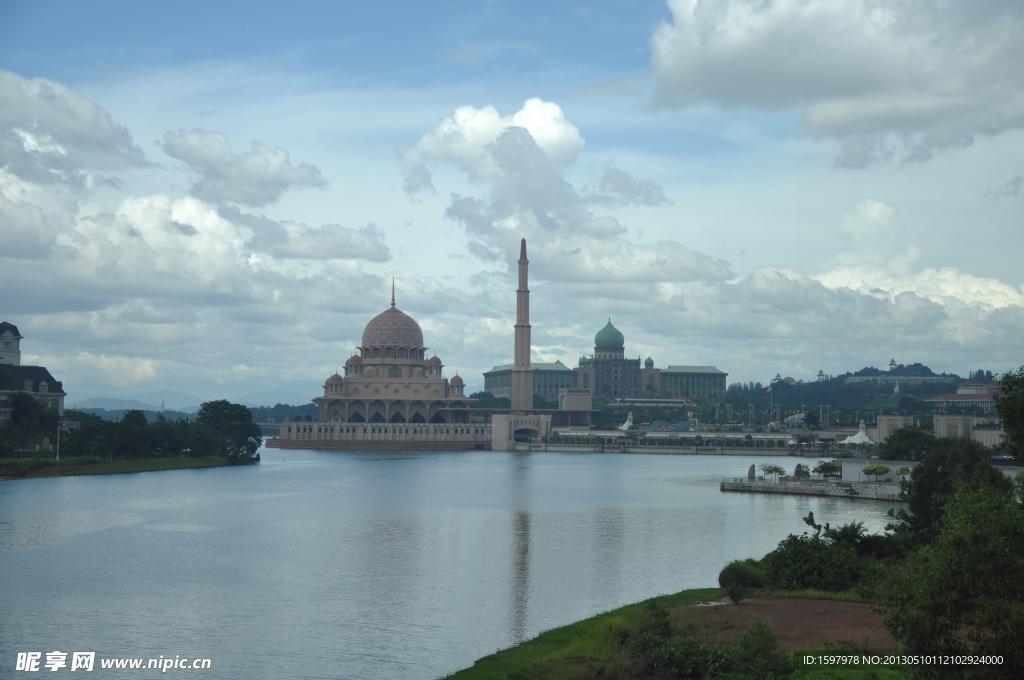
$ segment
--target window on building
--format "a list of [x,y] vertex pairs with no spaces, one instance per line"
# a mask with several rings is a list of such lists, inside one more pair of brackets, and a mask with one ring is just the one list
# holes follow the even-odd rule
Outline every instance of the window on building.
[[391,349],[390,347],[385,349],[384,356],[386,358],[393,358],[394,356],[392,348]]
[[397,351],[396,356],[399,358],[406,358],[406,349],[404,348],[399,348]]
[[612,382],[618,382],[620,378],[620,369],[621,365],[617,362],[613,362],[611,366],[612,370]]
[[583,388],[589,388],[589,374],[585,373],[584,372],[583,379]]
[[372,352],[373,359],[374,358],[380,358],[381,356],[381,352],[380,348],[374,348]]
[[388,373],[388,378],[401,378],[402,374],[401,367],[394,366],[389,368]]
[[39,384],[39,392],[43,392],[44,393],[48,392],[48,384],[44,381]]
[[33,391],[33,384],[31,380],[25,380],[25,391]]
[[3,349],[5,350],[9,350],[13,349],[13,345],[12,341],[4,341],[3,344]]

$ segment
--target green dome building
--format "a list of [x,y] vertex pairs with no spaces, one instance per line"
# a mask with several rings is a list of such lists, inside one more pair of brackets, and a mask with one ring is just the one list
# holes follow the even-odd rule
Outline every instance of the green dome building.
[[593,395],[613,399],[636,400],[638,404],[653,400],[662,403],[691,403],[695,400],[711,403],[724,401],[727,374],[713,366],[671,365],[665,368],[656,368],[654,360],[650,356],[645,360],[625,358],[625,337],[614,325],[609,317],[607,324],[594,336],[594,354],[590,357],[581,357],[578,365],[574,370],[573,386],[592,390]]
[[624,350],[624,336],[618,329],[613,326],[609,317],[608,324],[595,335],[595,348],[603,348]]

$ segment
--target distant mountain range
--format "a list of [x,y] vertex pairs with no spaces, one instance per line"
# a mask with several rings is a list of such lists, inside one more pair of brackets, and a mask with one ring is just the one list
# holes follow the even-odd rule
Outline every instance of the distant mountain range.
[[304,381],[243,396],[237,401],[248,406],[274,406],[278,404],[301,405],[308,404],[312,398],[323,394],[323,383],[319,381]]
[[[69,394],[64,401],[68,409],[104,409],[110,411],[139,410],[150,411],[179,411],[187,413],[195,413],[203,402],[208,400],[189,394],[167,390],[153,392],[111,395],[77,394]],[[318,381],[303,381],[246,395],[239,398],[230,398],[229,401],[249,406],[274,406],[278,404],[303,405],[310,403],[310,399],[322,393],[322,384]]]
[[194,395],[167,390],[162,390],[140,394],[122,394],[109,396],[82,394],[69,394],[65,400],[66,405],[70,408],[99,408],[113,410],[133,409],[158,411],[163,410],[174,410],[186,412],[195,412],[204,400]]

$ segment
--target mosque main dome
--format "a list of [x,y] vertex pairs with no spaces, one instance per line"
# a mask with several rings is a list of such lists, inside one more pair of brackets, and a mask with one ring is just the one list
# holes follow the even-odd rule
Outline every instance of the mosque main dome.
[[622,333],[614,327],[609,319],[608,324],[595,335],[595,346],[602,347],[620,347],[624,346],[624,337]]
[[424,347],[423,334],[417,322],[393,306],[371,319],[364,329],[362,336],[362,347]]

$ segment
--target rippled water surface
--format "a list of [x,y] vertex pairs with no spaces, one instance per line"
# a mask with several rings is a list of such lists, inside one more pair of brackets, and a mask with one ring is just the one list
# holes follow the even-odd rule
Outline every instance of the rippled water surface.
[[[870,531],[883,528],[886,504],[862,501],[722,493],[717,486],[722,476],[743,476],[756,457],[613,454],[466,452],[367,453],[270,450],[258,466],[0,482],[0,678],[12,674],[18,651],[94,651],[100,657],[207,657],[213,661],[209,671],[94,671],[93,676],[310,679],[314,678],[432,679],[471,664],[475,659],[559,625],[658,594],[716,585],[719,569],[731,559],[763,556],[787,534],[807,529],[800,519],[811,509],[821,522],[863,521]],[[772,458],[790,469],[799,460]]]

